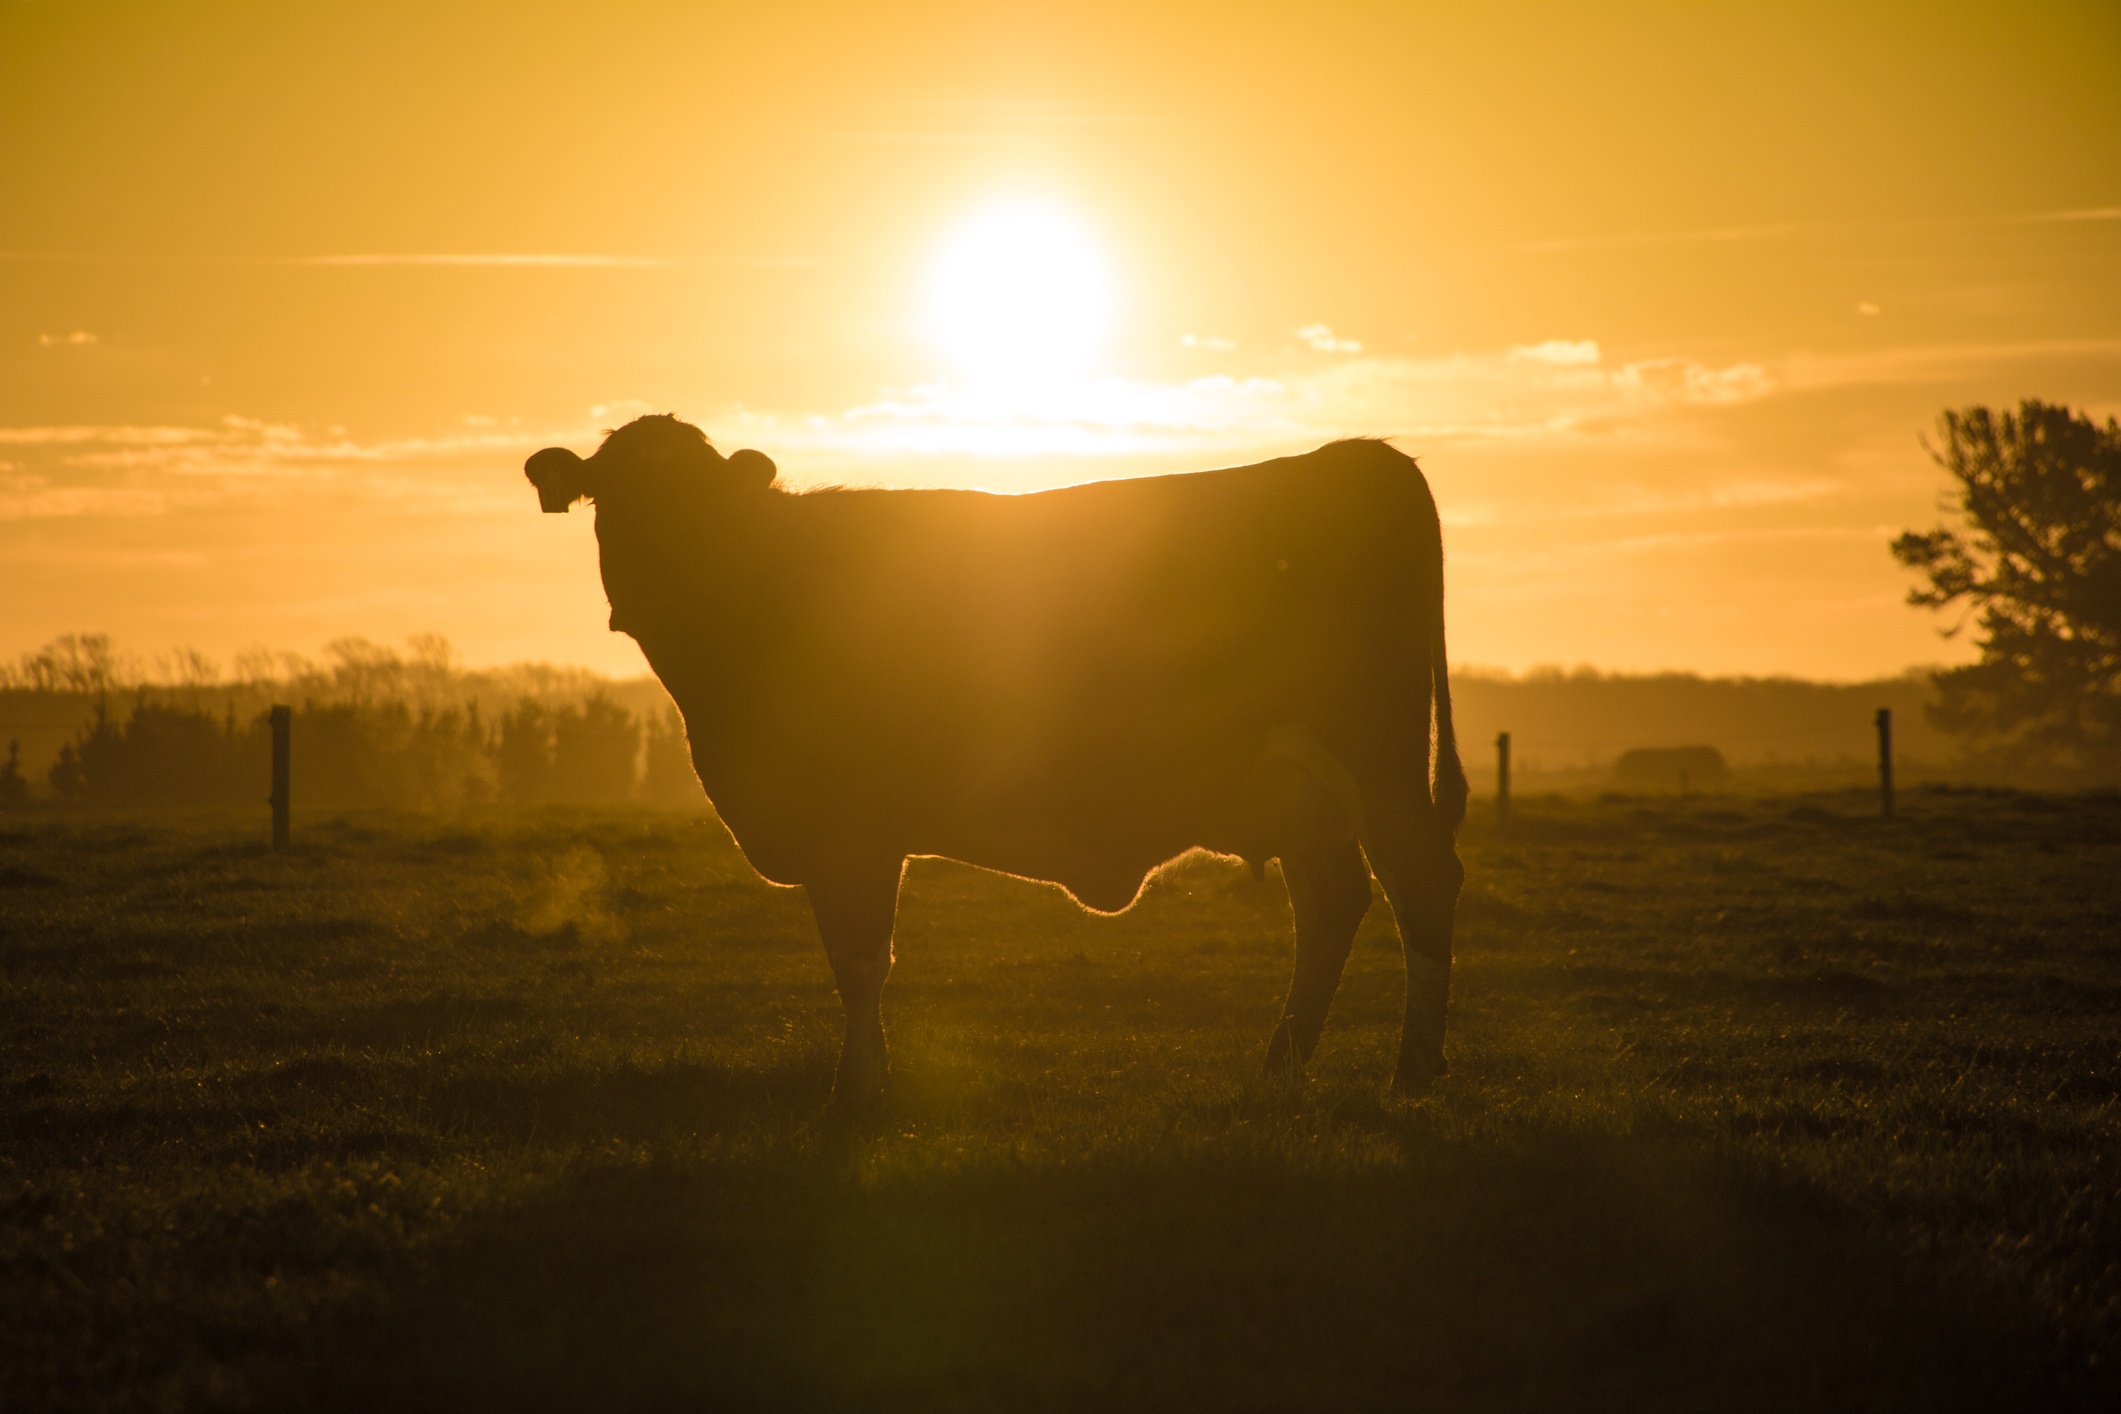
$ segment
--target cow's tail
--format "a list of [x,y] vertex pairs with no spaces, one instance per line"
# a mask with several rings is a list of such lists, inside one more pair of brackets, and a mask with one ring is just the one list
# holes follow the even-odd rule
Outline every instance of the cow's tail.
[[1445,638],[1442,560],[1439,533],[1434,590],[1431,600],[1434,614],[1430,644],[1435,733],[1432,798],[1441,821],[1448,832],[1455,832],[1465,817],[1469,790],[1458,752],[1453,721]]

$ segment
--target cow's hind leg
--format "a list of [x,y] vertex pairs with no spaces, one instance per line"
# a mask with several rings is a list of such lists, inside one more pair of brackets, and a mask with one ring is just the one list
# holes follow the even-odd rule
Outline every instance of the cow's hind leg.
[[872,1103],[882,1092],[888,1066],[880,998],[892,964],[891,939],[903,860],[840,868],[805,886],[845,1010],[846,1031],[834,1084],[833,1105],[844,1110]]
[[1404,1024],[1392,1088],[1403,1092],[1421,1089],[1432,1079],[1447,1072],[1443,1046],[1449,993],[1455,906],[1464,876],[1450,833],[1441,827],[1429,802],[1425,799],[1371,811],[1363,836],[1364,849],[1392,907],[1403,947],[1407,977]]
[[1282,865],[1291,900],[1296,932],[1296,964],[1281,1019],[1268,1048],[1266,1068],[1269,1073],[1299,1068],[1307,1062],[1319,1038],[1351,948],[1355,933],[1371,902],[1370,874],[1357,843],[1349,842],[1283,857]]

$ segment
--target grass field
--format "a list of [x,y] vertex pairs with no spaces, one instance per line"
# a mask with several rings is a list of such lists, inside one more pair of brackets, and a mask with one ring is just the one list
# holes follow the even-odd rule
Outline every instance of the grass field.
[[896,1072],[884,1114],[855,1130],[824,1123],[839,1013],[802,896],[759,883],[715,822],[644,813],[297,821],[297,849],[272,856],[254,819],[27,817],[0,825],[0,1408],[1686,1409],[2114,1408],[2121,1376],[2121,798],[1919,792],[1883,823],[1863,796],[1524,803],[1507,830],[1478,814],[1468,827],[1450,1078],[1415,1102],[1387,1099],[1401,970],[1382,899],[1371,913],[1308,1080],[1256,1078],[1292,954],[1284,892],[1216,859],[1182,862],[1122,918],[1086,917],[1054,891],[929,860],[910,869],[887,1008]]

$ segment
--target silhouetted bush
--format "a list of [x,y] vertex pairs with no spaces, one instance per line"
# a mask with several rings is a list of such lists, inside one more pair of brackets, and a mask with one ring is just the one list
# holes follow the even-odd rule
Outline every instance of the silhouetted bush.
[[422,710],[411,726],[406,752],[418,803],[422,808],[440,809],[492,801],[496,794],[496,770],[489,738],[475,701],[464,706]]
[[19,808],[26,803],[28,795],[28,784],[20,769],[20,740],[10,740],[8,756],[4,764],[0,764],[0,810]]
[[223,721],[202,713],[141,698],[122,727],[112,720],[105,704],[99,703],[89,727],[62,749],[48,777],[61,800],[115,804],[229,804],[264,797],[269,766],[269,737],[261,721],[239,728],[232,715]]
[[542,704],[526,696],[501,720],[495,745],[494,756],[500,793],[508,803],[527,807],[545,802],[549,797],[553,767],[552,713]]
[[475,708],[422,709],[416,716],[402,701],[377,704],[306,705],[293,718],[291,748],[297,764],[292,788],[297,805],[392,806],[420,809],[448,809],[493,799],[495,772],[493,753]]
[[114,649],[108,635],[75,632],[0,666],[0,735],[21,737],[0,768],[0,808],[31,803],[33,777],[47,781],[58,800],[79,803],[255,804],[269,793],[270,706],[297,703],[292,722],[293,801],[297,809],[359,807],[447,810],[487,803],[704,805],[676,710],[654,679],[612,682],[586,670],[541,664],[467,670],[439,636],[416,636],[404,653],[355,637],[328,644],[326,663],[258,649],[239,655],[232,681],[206,656],[188,648],[158,655],[151,663]]
[[628,712],[598,692],[578,706],[563,707],[553,715],[553,762],[551,791],[554,801],[570,804],[614,804],[631,798],[635,786],[642,731]]
[[[306,703],[292,715],[293,799],[296,809],[382,807],[444,811],[498,800],[510,804],[618,804],[637,798],[674,805],[702,801],[674,715],[657,728],[659,780],[653,793],[639,791],[643,728],[630,711],[600,694],[555,710],[526,697],[490,731],[475,705],[413,708],[401,701]],[[121,723],[100,703],[90,723],[62,748],[48,775],[56,797],[71,804],[262,804],[269,789],[270,729],[266,713],[239,724],[232,707],[223,717],[142,697]],[[11,755],[7,774],[0,771],[0,806],[25,800],[28,787]]]
[[666,806],[679,806],[705,803],[705,794],[694,769],[688,740],[681,716],[674,708],[666,708],[659,719],[651,717],[646,726],[640,794],[643,801]]

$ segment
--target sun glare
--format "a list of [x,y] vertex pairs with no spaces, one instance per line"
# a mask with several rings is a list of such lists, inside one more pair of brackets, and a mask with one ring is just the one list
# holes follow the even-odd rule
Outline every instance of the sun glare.
[[928,288],[927,331],[962,373],[981,382],[1012,383],[1086,372],[1103,338],[1111,315],[1111,283],[1101,252],[1084,227],[1066,211],[1046,203],[1024,200],[989,207],[972,217],[950,237],[934,263]]

